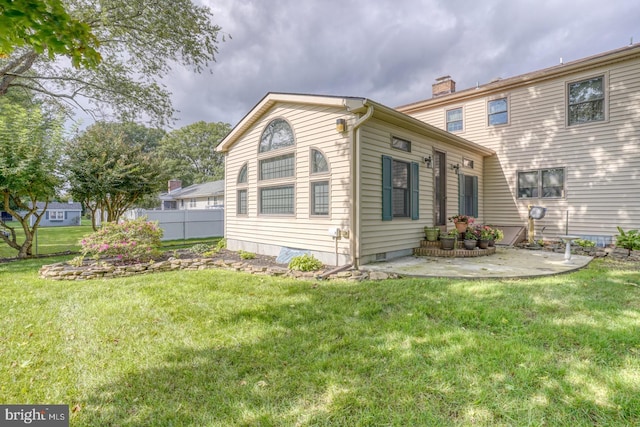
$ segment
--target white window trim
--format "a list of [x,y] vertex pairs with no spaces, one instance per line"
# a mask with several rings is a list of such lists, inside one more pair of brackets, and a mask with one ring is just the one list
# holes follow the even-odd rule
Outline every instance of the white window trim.
[[[465,132],[466,128],[466,119],[465,115],[466,111],[465,106],[461,105],[457,106],[453,106],[449,108],[445,108],[444,113],[444,130],[451,133],[460,134]],[[461,109],[462,121],[462,129],[460,130],[452,131],[448,131],[447,112],[454,110],[458,110],[456,109]]]
[[[510,95],[501,95],[497,96],[493,96],[487,99],[485,105],[485,121],[487,128],[501,127],[510,125],[511,106]],[[507,105],[507,122],[505,123],[491,125],[489,122],[489,103],[492,101],[502,100],[500,99],[506,99]]]
[[49,210],[49,221],[64,221],[64,211],[62,210]]

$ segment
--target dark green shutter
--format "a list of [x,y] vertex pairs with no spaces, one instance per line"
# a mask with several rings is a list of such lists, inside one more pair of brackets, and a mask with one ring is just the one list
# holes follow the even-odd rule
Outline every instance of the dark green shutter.
[[392,181],[392,158],[384,155],[382,157],[382,220],[387,221],[392,220],[393,215],[392,210],[392,194],[393,190]]
[[411,219],[415,220],[419,219],[419,164],[415,162],[411,162],[411,167]]
[[458,213],[461,214],[466,214],[465,209],[465,178],[464,174],[459,174],[458,177],[459,184],[458,187],[458,196],[459,202]]
[[476,218],[478,217],[478,179],[477,175],[472,177],[473,197],[473,211],[472,215]]

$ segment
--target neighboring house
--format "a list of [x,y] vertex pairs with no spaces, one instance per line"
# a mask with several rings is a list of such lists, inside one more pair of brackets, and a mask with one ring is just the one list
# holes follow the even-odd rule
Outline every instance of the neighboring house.
[[[81,202],[70,202],[66,203],[56,202],[49,202],[44,215],[39,224],[40,227],[66,226],[81,225],[82,207]],[[45,206],[45,202],[37,202],[36,205],[38,214],[40,214]],[[30,224],[32,227],[35,220],[34,216],[30,216]]]
[[[505,225],[525,225],[530,204],[547,207],[546,218],[536,222],[537,237],[553,238],[568,231],[603,244],[610,243],[619,225],[625,229],[637,229],[640,222],[640,43],[627,47],[457,92],[453,81],[447,76],[433,84],[433,98],[397,108],[402,112],[493,150],[498,154],[485,159],[480,202],[484,222]],[[465,164],[465,159],[448,155],[448,162]]]
[[[277,256],[284,247],[307,250],[326,264],[359,264],[411,254],[424,235],[423,228],[443,219],[446,214],[459,212],[461,205],[466,213],[482,217],[483,167],[485,157],[495,155],[493,151],[365,98],[356,98],[270,93],[253,108],[218,146],[217,150],[226,153],[225,164],[225,236],[228,248]],[[473,162],[473,167],[463,169],[450,159],[464,158]],[[434,209],[434,200],[441,200],[442,204]],[[439,193],[445,189],[450,197],[445,198]]]
[[224,180],[215,181],[199,184],[194,184],[182,189],[180,180],[170,180],[168,184],[168,192],[160,194],[160,199],[162,203],[162,210],[179,209],[222,209],[224,206]]

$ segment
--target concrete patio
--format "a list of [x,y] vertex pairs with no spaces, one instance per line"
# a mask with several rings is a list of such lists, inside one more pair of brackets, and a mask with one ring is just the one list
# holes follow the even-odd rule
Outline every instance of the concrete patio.
[[509,247],[498,247],[495,255],[473,258],[451,258],[407,256],[387,261],[367,264],[359,268],[365,271],[380,271],[388,273],[395,273],[403,276],[424,277],[470,278],[516,278],[531,277],[567,273],[585,267],[593,258],[588,256],[572,255],[570,260],[566,262],[564,253],[556,253],[548,251],[520,249]]

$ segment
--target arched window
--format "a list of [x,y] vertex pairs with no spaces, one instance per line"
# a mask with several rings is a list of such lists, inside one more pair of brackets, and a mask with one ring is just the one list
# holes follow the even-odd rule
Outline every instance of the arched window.
[[247,170],[248,168],[246,163],[245,165],[243,165],[238,175],[238,178],[237,183],[240,184],[246,184],[248,181],[248,176],[247,178],[248,172]]
[[295,140],[293,132],[287,121],[283,119],[275,119],[269,123],[263,132],[261,137],[259,151],[261,153],[295,145]]
[[328,172],[329,168],[328,163],[323,153],[315,149],[311,149],[311,172],[312,174]]

